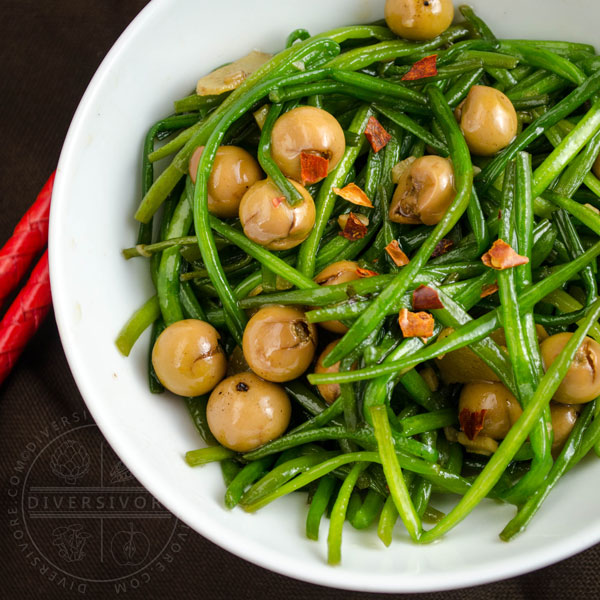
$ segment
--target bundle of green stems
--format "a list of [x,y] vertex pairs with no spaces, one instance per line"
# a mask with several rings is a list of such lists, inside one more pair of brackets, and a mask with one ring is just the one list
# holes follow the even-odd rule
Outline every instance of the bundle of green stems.
[[[600,253],[600,182],[592,170],[600,149],[600,65],[591,46],[566,42],[499,40],[469,8],[462,8],[465,21],[427,42],[404,41],[382,24],[345,27],[313,36],[300,29],[291,34],[287,45],[233,91],[215,96],[191,95],[175,102],[175,113],[151,126],[143,147],[142,199],[134,216],[140,223],[138,238],[123,256],[147,261],[156,290],[118,334],[117,346],[125,356],[148,327],[152,344],[166,327],[184,319],[201,319],[218,329],[226,354],[241,345],[249,312],[271,305],[300,307],[310,324],[341,320],[347,329],[323,362],[324,368],[339,363],[336,372],[308,372],[282,385],[293,404],[291,425],[283,435],[249,452],[237,452],[217,444],[206,421],[207,395],[184,399],[204,443],[185,457],[191,466],[220,461],[226,488],[224,505],[252,512],[298,489],[309,492],[306,535],[317,540],[324,515],[329,515],[328,555],[330,564],[340,562],[343,522],[361,530],[378,521],[377,535],[389,546],[398,516],[414,542],[427,544],[446,534],[487,497],[515,505],[516,514],[499,535],[506,541],[524,530],[560,477],[600,443],[600,403],[594,400],[584,405],[561,451],[553,454],[549,406],[586,337],[600,340],[597,257]],[[277,117],[303,104],[320,107],[332,114],[343,127],[347,145],[343,157],[325,179],[308,187],[316,208],[315,224],[304,241],[291,250],[272,251],[248,238],[236,218],[219,218],[208,211],[207,182],[219,146],[237,144],[255,156],[291,207],[303,199],[270,156],[270,134]],[[492,453],[480,455],[448,433],[459,432],[458,383],[430,384],[440,358],[467,347],[518,400],[521,414]],[[397,163],[428,154],[451,158],[455,198],[436,225],[400,224],[389,219]],[[517,136],[503,149],[490,158],[472,157],[454,112],[475,85],[500,89],[514,105],[519,119]],[[398,326],[398,311],[411,308],[413,290],[424,285],[434,291],[442,307],[430,310],[436,326],[429,337],[405,337]],[[318,272],[339,261],[353,261],[372,276],[321,287],[314,279]],[[480,258],[500,238],[528,262],[500,270],[488,267]],[[536,325],[550,334],[571,333],[571,338],[550,366],[542,363]],[[338,216],[351,211],[368,216],[367,234],[357,240],[339,235]],[[354,182],[374,201],[371,208],[351,206],[332,190]],[[413,63],[437,54],[437,75],[410,81],[403,79]],[[363,132],[373,116],[391,136],[383,149],[371,148]],[[316,386],[338,384],[342,393],[333,403],[325,403]],[[203,146],[194,185],[188,173],[188,162],[197,146]],[[434,508],[439,493],[458,499],[447,515]],[[386,249],[396,242],[409,261],[400,267]],[[164,391],[149,359],[150,391]],[[269,113],[261,129],[252,115],[262,107]],[[500,345],[489,335],[503,327],[506,342]],[[156,161],[170,157],[170,164],[158,175]]]

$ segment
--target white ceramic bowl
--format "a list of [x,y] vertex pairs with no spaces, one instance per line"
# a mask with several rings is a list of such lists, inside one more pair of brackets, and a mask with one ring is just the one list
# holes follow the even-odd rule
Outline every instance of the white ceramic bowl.
[[[487,582],[533,570],[583,550],[600,540],[597,498],[600,491],[600,461],[589,460],[563,479],[524,534],[509,544],[499,542],[498,533],[514,512],[510,507],[484,502],[470,517],[439,543],[424,548],[410,544],[398,525],[392,546],[385,550],[373,530],[358,532],[349,527],[344,530],[342,567],[326,566],[326,523],[318,543],[307,541],[303,533],[306,508],[303,494],[285,498],[254,515],[224,509],[222,500],[224,488],[218,464],[192,470],[183,461],[184,452],[199,446],[199,439],[180,400],[166,395],[154,396],[147,391],[145,364],[148,340],[144,335],[127,360],[118,353],[113,340],[125,320],[152,292],[145,260],[124,261],[119,251],[134,242],[137,228],[132,216],[139,199],[141,144],[148,126],[171,111],[172,101],[189,93],[199,75],[254,48],[277,52],[291,30],[302,26],[314,33],[341,25],[372,21],[382,16],[384,0],[303,0],[299,2],[228,0],[217,2],[182,0],[154,0],[134,21],[107,56],[90,85],[75,115],[60,159],[50,220],[50,262],[55,312],[68,361],[84,399],[106,438],[133,473],[166,507],[201,534],[243,558],[280,573],[319,584],[366,591],[403,592],[449,589]],[[552,0],[524,2],[520,0],[471,1],[500,36],[595,42],[600,6],[595,0]]]

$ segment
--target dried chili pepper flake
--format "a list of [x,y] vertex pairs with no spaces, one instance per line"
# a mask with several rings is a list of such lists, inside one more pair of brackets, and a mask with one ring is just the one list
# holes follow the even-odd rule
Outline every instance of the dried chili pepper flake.
[[433,258],[440,256],[446,253],[454,247],[454,243],[451,239],[443,238],[436,246],[431,256]]
[[379,273],[375,272],[375,271],[364,268],[358,267],[356,270],[357,275],[361,278],[365,278],[379,275]]
[[341,214],[338,218],[338,223],[341,229],[345,227],[347,222],[351,214],[355,218],[359,220],[364,226],[369,226],[369,218],[365,215],[359,213],[355,213],[349,212],[351,213],[345,213]]
[[[351,241],[362,239],[366,234],[367,232],[368,219],[362,215],[356,215],[351,212],[347,215],[340,215],[338,222],[342,228],[340,235]],[[365,224],[364,219],[367,221]]]
[[374,152],[377,153],[386,146],[392,137],[383,127],[375,117],[371,116],[369,119],[364,132]]
[[328,173],[329,161],[328,159],[319,154],[310,152],[302,152],[300,156],[301,170],[301,177],[303,185],[315,183],[326,177]]
[[529,258],[524,256],[518,255],[509,244],[498,238],[493,244],[489,251],[484,254],[481,258],[482,262],[487,266],[497,270],[502,270],[529,263]]
[[395,264],[395,265],[400,267],[407,265],[410,261],[406,254],[403,252],[398,243],[397,240],[392,240],[385,248],[385,250]]
[[433,288],[423,285],[421,285],[413,291],[412,301],[413,309],[419,311],[423,310],[442,309],[444,308],[444,306],[439,298],[438,292]]
[[462,430],[468,438],[469,440],[473,441],[481,431],[483,428],[485,415],[488,409],[483,409],[480,411],[475,411],[473,412],[466,408],[464,408],[459,415],[459,420]]
[[275,208],[277,208],[281,203],[281,202],[285,201],[285,197],[283,196],[278,197],[272,198],[272,203]]
[[354,204],[370,208],[374,208],[371,201],[362,189],[354,183],[350,183],[342,188],[333,187],[333,192],[346,200]]
[[426,57],[414,63],[409,71],[402,77],[402,81],[412,81],[435,76],[438,74],[437,65],[437,55],[435,54]]
[[480,298],[484,298],[492,295],[497,292],[499,288],[497,283],[496,282],[491,284],[487,284],[482,287],[482,292],[481,290]]
[[400,310],[399,315],[399,324],[404,337],[420,337],[424,342],[433,335],[434,329],[434,319],[432,315],[426,312],[412,312],[405,308]]

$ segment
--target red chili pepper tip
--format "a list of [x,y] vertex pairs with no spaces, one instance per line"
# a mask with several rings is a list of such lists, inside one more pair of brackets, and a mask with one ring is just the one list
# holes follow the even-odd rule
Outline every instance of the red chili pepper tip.
[[48,313],[51,306],[51,295],[48,264],[48,255],[47,250],[33,270],[29,279],[17,296],[0,323],[0,383],[2,383],[9,373],[28,342],[35,333]]
[[48,237],[48,223],[51,197],[55,174],[54,172],[43,187],[32,206],[28,209],[15,228],[13,234],[0,250],[0,304],[14,290],[26,272],[35,256],[47,245]]

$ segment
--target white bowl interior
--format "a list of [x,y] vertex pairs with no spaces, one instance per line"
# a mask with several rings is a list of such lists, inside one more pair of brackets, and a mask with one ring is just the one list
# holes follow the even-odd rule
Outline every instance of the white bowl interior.
[[[318,544],[305,539],[303,530],[306,510],[303,494],[285,498],[254,515],[224,509],[222,498],[224,489],[218,464],[190,470],[183,460],[184,452],[202,445],[181,401],[169,395],[151,396],[146,385],[147,334],[141,339],[128,359],[121,356],[113,343],[117,332],[133,311],[153,293],[145,260],[124,261],[120,249],[134,244],[137,228],[132,216],[139,199],[141,146],[149,124],[171,112],[172,101],[191,92],[199,75],[254,48],[275,51],[283,46],[288,32],[302,26],[314,33],[347,24],[372,21],[382,16],[383,0],[304,0],[298,3],[269,0],[225,0],[219,3],[165,0],[154,0],[137,18],[110,52],[87,90],[71,126],[60,161],[53,199],[50,232],[51,273],[55,312],[69,363],[85,401],[108,441],[134,474],[165,506],[201,534],[234,553],[271,570],[319,584],[366,591],[404,592],[449,589],[495,580],[538,568],[577,552],[600,540],[597,496],[600,491],[600,461],[590,460],[563,479],[525,533],[510,544],[499,542],[498,533],[514,511],[487,501],[441,542],[427,547],[412,546],[397,526],[393,546],[385,550],[373,530],[359,532],[346,527],[343,542],[343,565],[334,569],[326,565],[326,527]],[[500,36],[595,42],[600,5],[593,0],[545,0],[541,16],[540,2],[473,0],[473,4]]]

